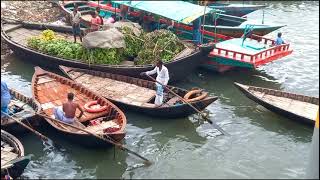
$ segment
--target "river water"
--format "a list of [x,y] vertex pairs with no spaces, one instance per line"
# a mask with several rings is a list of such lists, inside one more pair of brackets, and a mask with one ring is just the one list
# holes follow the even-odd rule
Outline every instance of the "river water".
[[[211,95],[215,95],[220,98],[207,108],[213,120],[219,124],[225,131],[229,132],[232,136],[221,136],[219,132],[206,123],[199,121],[196,115],[187,118],[170,120],[150,118],[133,112],[125,112],[128,120],[127,135],[124,142],[128,148],[139,153],[154,162],[151,166],[143,168],[140,160],[117,149],[114,160],[113,149],[88,149],[80,147],[63,140],[51,137],[66,149],[61,151],[43,144],[38,138],[31,134],[24,135],[20,138],[25,147],[25,153],[34,155],[23,175],[29,178],[305,178],[309,155],[313,129],[287,119],[269,111],[245,97],[240,91],[233,86],[234,81],[247,84],[272,88],[314,96],[318,96],[319,92],[319,2],[284,1],[280,2],[273,1],[271,2],[249,2],[253,4],[267,3],[269,7],[265,8],[265,22],[271,22],[288,25],[281,29],[284,40],[290,42],[294,50],[293,54],[278,61],[269,64],[254,71],[238,70],[221,75],[201,70],[192,73],[183,81],[175,85],[185,88],[200,87],[209,91]],[[18,89],[31,97],[31,80],[34,65],[30,64],[27,59],[22,59],[12,55],[1,63],[1,78],[7,81],[9,86]],[[262,10],[247,15],[249,19],[262,19]],[[278,31],[267,35],[274,38]]]

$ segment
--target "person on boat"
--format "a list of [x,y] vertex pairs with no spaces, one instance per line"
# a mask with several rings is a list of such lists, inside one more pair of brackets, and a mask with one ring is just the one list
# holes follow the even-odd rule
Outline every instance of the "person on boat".
[[[162,61],[160,60],[159,60],[156,65],[156,66],[153,70],[145,72],[143,72],[139,75],[152,75],[156,73],[157,73],[156,82],[157,80],[156,87],[156,92],[155,105],[159,106],[162,105],[164,97],[164,88],[162,85],[166,86],[169,80],[169,73],[167,67],[164,66]],[[158,83],[159,82],[161,83]]]
[[200,30],[201,24],[201,20],[200,18],[202,17],[197,18],[197,19],[193,21],[193,40],[195,43],[195,44],[199,45],[201,42],[201,35]]
[[5,114],[8,114],[8,106],[10,102],[11,98],[11,96],[8,88],[6,83],[5,82],[1,80],[1,117],[5,116]]
[[96,7],[96,11],[97,15],[100,19],[101,25],[103,25],[104,24],[103,17],[100,15],[101,13],[100,7]]
[[280,31],[277,35],[277,37],[275,41],[275,45],[280,45],[285,44],[285,43],[282,38],[281,39],[282,34]]
[[76,36],[78,35],[80,39],[81,43],[82,41],[82,37],[80,27],[81,12],[79,11],[78,10],[78,6],[75,6],[73,12],[74,13],[71,13],[72,29],[73,34],[74,38],[74,43],[76,43]]
[[73,102],[74,96],[74,94],[72,93],[68,93],[67,96],[68,100],[65,104],[64,102],[61,109],[61,107],[55,107],[54,110],[54,114],[55,118],[66,123],[72,124],[75,120],[74,118],[76,113],[76,110],[79,109],[80,111],[80,113],[78,117],[76,118],[80,119],[82,116],[84,112],[83,110],[78,103]]
[[113,14],[105,21],[108,23],[114,23],[116,19],[116,15],[114,14]]
[[98,18],[96,11],[92,11],[91,14],[92,17],[91,20],[90,32],[98,31],[100,27],[101,23],[101,20],[99,16]]
[[128,9],[129,9],[128,6],[124,5],[121,5],[120,8],[120,12],[121,20],[123,20],[127,17]]

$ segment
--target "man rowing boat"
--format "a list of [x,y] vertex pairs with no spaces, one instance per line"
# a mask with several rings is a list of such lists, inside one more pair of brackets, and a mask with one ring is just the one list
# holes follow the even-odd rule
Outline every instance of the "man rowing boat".
[[159,60],[156,65],[156,66],[153,70],[145,72],[143,72],[139,75],[152,75],[156,73],[157,73],[156,81],[160,82],[162,84],[156,83],[156,89],[157,89],[155,101],[155,105],[159,106],[162,105],[163,101],[163,92],[164,90],[162,85],[160,84],[166,85],[168,85],[167,84],[169,80],[169,74],[168,69],[164,66],[162,61],[160,60]]

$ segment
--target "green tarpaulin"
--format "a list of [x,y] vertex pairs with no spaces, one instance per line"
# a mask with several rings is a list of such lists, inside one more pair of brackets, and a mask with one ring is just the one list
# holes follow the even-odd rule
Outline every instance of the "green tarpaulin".
[[131,7],[148,12],[159,15],[172,20],[186,24],[190,23],[199,17],[212,12],[216,11],[218,11],[211,8],[198,5],[187,2],[181,1],[111,1],[117,4],[125,5]]

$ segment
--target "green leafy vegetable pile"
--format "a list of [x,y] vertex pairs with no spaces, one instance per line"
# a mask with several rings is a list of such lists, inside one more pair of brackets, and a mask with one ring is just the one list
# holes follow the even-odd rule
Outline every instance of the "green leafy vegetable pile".
[[45,30],[38,36],[32,37],[28,39],[27,44],[30,47],[41,52],[46,53],[50,55],[67,59],[78,60],[93,64],[107,64],[114,65],[119,64],[127,57],[136,58],[135,64],[143,65],[144,64],[152,64],[159,59],[161,59],[165,62],[169,62],[179,53],[184,49],[184,45],[179,40],[177,36],[168,30],[158,30],[149,33],[138,35],[140,36],[135,35],[131,29],[127,27],[123,27],[119,30],[124,34],[126,46],[126,49],[106,49],[96,48],[88,50],[84,48],[81,44],[68,41],[66,39],[59,37],[51,30]]
[[170,31],[161,29],[162,30],[157,30],[143,35],[144,42],[143,46],[139,52],[137,58],[138,59],[136,63],[139,64],[150,64],[160,59],[164,61],[165,62],[169,62],[179,53],[184,49],[184,46],[177,36],[171,32]]
[[110,64],[114,65],[116,64],[120,64],[122,58],[123,50],[119,49],[105,49],[97,48],[88,50],[84,48],[81,44],[71,42],[61,38],[57,38],[54,34],[52,35],[53,31],[49,33],[51,38],[44,37],[44,34],[52,30],[44,30],[40,36],[32,37],[28,39],[27,44],[30,47],[41,52],[46,53],[50,55],[59,57],[67,59],[74,59],[83,61],[88,63],[95,64]]

